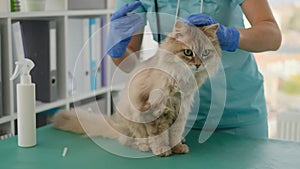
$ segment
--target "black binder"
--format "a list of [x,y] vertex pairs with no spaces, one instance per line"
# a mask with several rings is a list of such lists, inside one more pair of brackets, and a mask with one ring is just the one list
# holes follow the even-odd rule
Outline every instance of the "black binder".
[[35,68],[31,72],[32,80],[36,85],[36,99],[43,102],[51,102],[57,100],[58,94],[58,88],[56,62],[57,58],[56,41],[56,21],[34,20],[29,21],[25,20],[24,21],[20,21],[23,40],[24,50],[26,58],[30,58],[35,64]]
[[1,29],[0,32],[0,117],[3,116],[3,101],[2,96],[3,98],[3,91],[2,93],[3,88],[2,81],[2,50],[1,52],[2,45],[1,40],[2,42],[1,33]]

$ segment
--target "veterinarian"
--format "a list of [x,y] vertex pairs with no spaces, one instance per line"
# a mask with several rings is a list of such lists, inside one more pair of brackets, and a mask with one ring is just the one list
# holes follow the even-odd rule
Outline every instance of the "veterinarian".
[[[268,3],[268,0],[163,0],[142,0],[138,1],[132,0],[117,0],[116,9],[115,13],[111,16],[111,21],[118,20],[117,22],[111,22],[110,32],[108,38],[108,45],[110,49],[108,53],[116,64],[120,63],[132,52],[140,51],[145,23],[145,18],[149,21],[151,29],[163,33],[172,31],[172,26],[175,21],[175,17],[184,18],[186,22],[199,26],[219,23],[217,34],[222,50],[222,62],[226,78],[226,98],[224,108],[223,114],[218,126],[217,131],[257,138],[268,138],[268,130],[266,103],[264,94],[263,77],[258,70],[256,62],[251,52],[260,52],[276,50],[280,47],[281,41],[281,34]],[[206,119],[211,103],[211,88],[210,81],[208,80],[199,90],[200,98],[200,107],[195,109],[199,112],[195,123],[193,127],[198,129],[202,128]],[[146,15],[151,12],[166,13],[174,16],[174,20],[164,20],[156,15]],[[159,41],[163,40],[164,36],[162,35],[153,34],[154,40]],[[243,14],[248,20],[251,26],[250,28],[245,28]],[[131,12],[145,14],[143,15],[130,15]],[[112,45],[121,38],[123,38],[118,44]]]

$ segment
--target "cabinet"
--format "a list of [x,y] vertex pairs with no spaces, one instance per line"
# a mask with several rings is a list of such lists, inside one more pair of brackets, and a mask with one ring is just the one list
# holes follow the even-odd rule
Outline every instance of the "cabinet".
[[[106,84],[99,87],[97,89],[75,94],[70,93],[69,88],[71,82],[68,79],[70,73],[68,70],[69,62],[68,58],[72,52],[70,45],[70,36],[78,37],[81,35],[74,35],[70,32],[74,32],[72,26],[70,26],[70,21],[78,19],[91,18],[102,18],[107,21],[108,21],[113,9],[108,9],[107,6],[112,7],[111,1],[107,0],[97,0],[102,3],[101,9],[87,9],[86,5],[82,10],[79,5],[75,10],[69,10],[68,8],[74,0],[46,0],[46,9],[42,11],[10,12],[10,0],[0,0],[0,15],[1,61],[2,88],[1,89],[3,103],[2,110],[3,110],[0,114],[0,136],[6,133],[15,134],[17,115],[16,116],[15,86],[15,82],[9,80],[14,68],[14,51],[12,29],[12,24],[19,21],[43,20],[56,21],[56,55],[57,53],[56,62],[57,74],[58,98],[54,101],[46,103],[37,101],[36,110],[37,116],[44,112],[49,112],[54,111],[57,109],[70,109],[73,105],[84,103],[87,101],[93,101],[102,99],[100,105],[106,107],[105,113],[110,114],[111,112],[111,89],[110,85],[111,69],[111,62],[109,58],[104,60],[105,70],[106,68],[104,80]],[[88,0],[84,3],[90,2],[95,3],[98,1]]]

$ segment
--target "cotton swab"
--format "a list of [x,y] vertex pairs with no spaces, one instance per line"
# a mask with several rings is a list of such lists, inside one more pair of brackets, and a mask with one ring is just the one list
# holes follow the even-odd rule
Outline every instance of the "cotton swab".
[[64,158],[67,154],[68,148],[66,147],[64,147],[62,155]]

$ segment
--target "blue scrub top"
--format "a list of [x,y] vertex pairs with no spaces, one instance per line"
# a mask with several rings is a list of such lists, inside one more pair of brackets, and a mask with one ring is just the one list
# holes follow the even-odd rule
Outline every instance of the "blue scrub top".
[[[259,121],[265,120],[267,116],[263,84],[263,77],[258,70],[256,62],[252,54],[246,51],[238,49],[236,52],[230,52],[222,51],[222,61],[223,69],[214,76],[214,83],[218,83],[218,77],[222,77],[222,73],[225,73],[225,86],[214,85],[215,92],[225,93],[226,100],[214,101],[211,105],[211,95],[212,91],[211,86],[211,81],[207,80],[199,90],[200,98],[200,105],[194,104],[190,117],[195,116],[196,121],[193,127],[198,128],[202,128],[208,114],[210,107],[219,107],[219,110],[223,110],[223,114],[220,122],[217,128],[222,128],[241,127],[247,125],[253,124]],[[218,22],[226,26],[243,28],[244,26],[243,14],[240,5],[245,0],[203,0],[203,13],[211,16]],[[143,14],[149,22],[152,31],[156,33],[156,20],[155,15],[147,13],[151,12],[155,12],[154,1],[144,0],[140,0],[143,5],[134,11]],[[200,13],[200,0],[181,0],[179,12],[179,18],[185,18],[192,14]],[[159,12],[174,15],[176,14],[177,0],[157,0]],[[160,29],[162,33],[166,33],[171,32],[175,21],[175,15],[173,19],[164,19],[163,16],[160,20]],[[118,0],[116,7],[117,9],[127,3],[130,3],[136,0]],[[157,41],[157,37],[154,33],[153,38]],[[214,113],[222,113],[222,112],[211,112]],[[222,104],[224,101],[225,105]]]

